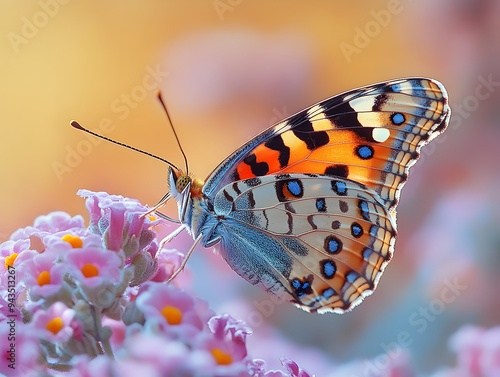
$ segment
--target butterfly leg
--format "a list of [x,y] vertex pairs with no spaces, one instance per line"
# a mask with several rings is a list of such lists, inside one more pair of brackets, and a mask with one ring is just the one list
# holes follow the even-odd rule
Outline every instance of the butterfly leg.
[[[188,260],[195,248],[200,241],[202,237],[201,233],[195,240],[193,244],[186,254],[181,264],[173,273],[167,281],[167,283],[170,283],[184,268],[187,263]],[[180,227],[177,229],[182,228],[184,227]],[[179,230],[178,233],[180,232]]]
[[181,224],[181,221],[178,220],[170,217],[158,211],[155,211],[155,214],[160,218],[167,221],[178,224]]
[[178,234],[185,229],[186,229],[186,226],[183,224],[177,228],[171,233],[165,237],[160,241],[158,249],[161,250],[165,244],[169,243],[171,240],[175,238]]
[[[148,211],[141,215],[143,217],[151,214],[151,213],[156,211],[161,207],[166,204],[166,203],[171,197],[171,196],[170,192],[168,192],[158,201],[159,202],[152,207],[148,210]],[[176,222],[180,222],[178,220],[172,219],[169,217],[160,213],[159,212],[159,217],[164,218],[170,221]]]

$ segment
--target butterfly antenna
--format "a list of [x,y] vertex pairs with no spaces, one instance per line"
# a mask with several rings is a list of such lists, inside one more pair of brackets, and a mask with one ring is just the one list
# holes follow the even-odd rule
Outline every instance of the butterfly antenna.
[[171,167],[175,170],[180,170],[176,166],[169,161],[165,159],[153,154],[121,142],[116,141],[107,137],[94,132],[86,128],[85,128],[76,121],[74,120],[70,121],[71,126],[94,136],[101,139],[108,141],[115,144],[132,150],[138,152],[156,159],[165,163]]
[[157,96],[163,108],[164,109],[174,135],[184,160],[187,175],[189,172],[188,162],[187,157],[183,149],[175,129],[174,127],[167,108],[165,103],[162,97],[161,91],[157,90]]

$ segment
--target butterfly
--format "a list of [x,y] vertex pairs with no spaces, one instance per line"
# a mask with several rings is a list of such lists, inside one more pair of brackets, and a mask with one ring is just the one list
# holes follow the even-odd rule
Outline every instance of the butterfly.
[[172,198],[177,202],[180,226],[170,238],[187,229],[195,241],[188,256],[199,242],[205,247],[215,247],[231,268],[247,281],[309,312],[331,312],[342,313],[351,310],[374,291],[385,268],[393,256],[396,236],[396,210],[401,190],[408,178],[409,169],[419,157],[421,148],[445,130],[449,122],[451,112],[445,87],[437,81],[425,78],[406,78],[380,83],[355,89],[324,100],[293,115],[262,132],[242,146],[220,163],[204,182],[169,163],[168,177],[169,191],[160,203]]

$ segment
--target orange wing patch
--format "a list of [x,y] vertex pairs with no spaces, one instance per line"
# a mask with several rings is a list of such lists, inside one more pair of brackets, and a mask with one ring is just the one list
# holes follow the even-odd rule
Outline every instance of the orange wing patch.
[[274,127],[276,134],[247,154],[235,168],[234,179],[246,179],[270,174],[301,173],[323,174],[351,179],[376,191],[386,203],[389,209],[395,208],[401,188],[407,179],[408,169],[418,157],[421,147],[443,131],[449,117],[443,92],[435,83],[425,80],[417,80],[411,84],[404,83],[378,88],[372,88],[373,93],[358,92],[331,98],[297,114]]

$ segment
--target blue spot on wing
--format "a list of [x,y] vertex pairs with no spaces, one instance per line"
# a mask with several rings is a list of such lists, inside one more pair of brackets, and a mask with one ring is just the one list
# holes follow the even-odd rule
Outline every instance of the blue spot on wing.
[[371,159],[373,156],[374,155],[374,151],[372,147],[367,145],[361,145],[363,146],[359,146],[356,150],[357,155],[362,159]]
[[303,297],[312,293],[312,289],[310,280],[302,281],[299,278],[295,278],[290,281],[291,286],[293,289],[298,298],[299,298]]
[[280,202],[284,202],[292,200],[295,198],[301,198],[304,193],[302,182],[298,179],[282,179],[288,177],[288,175],[277,175],[276,178],[277,180],[275,185],[276,193],[277,197]]
[[331,252],[336,252],[338,250],[339,246],[339,244],[337,240],[331,239],[328,244],[329,250]]
[[318,211],[319,212],[326,212],[327,208],[325,199],[323,198],[319,198],[317,199],[316,200],[316,207]]
[[291,194],[292,194],[295,196],[301,196],[302,194],[302,188],[298,181],[296,180],[291,180],[287,182],[287,187]]
[[351,284],[355,282],[358,277],[358,274],[356,272],[352,271],[346,275],[346,280]]
[[343,196],[347,195],[347,187],[345,182],[341,181],[340,181],[335,180],[331,181],[331,189],[337,194],[341,196]]
[[334,235],[330,235],[325,238],[324,247],[325,251],[329,253],[335,253],[333,254],[339,253],[342,249],[343,246],[342,241],[335,236]]
[[322,292],[322,296],[326,299],[328,299],[333,296],[335,295],[335,290],[332,288],[327,288]]
[[369,221],[370,221],[370,216],[369,207],[367,202],[363,200],[360,200],[358,204],[359,209],[360,207],[362,217],[366,220]]
[[363,234],[363,229],[358,223],[354,222],[351,226],[351,233],[354,237],[358,238],[362,236]]
[[331,279],[335,275],[337,268],[334,261],[326,259],[321,262],[320,263],[321,267],[321,271],[324,277],[328,279]]
[[365,248],[362,253],[362,254],[364,260],[369,260],[370,256],[373,254],[373,250],[369,248]]
[[392,122],[396,125],[401,125],[403,122],[404,124],[405,119],[404,115],[401,113],[394,113],[391,117]]

